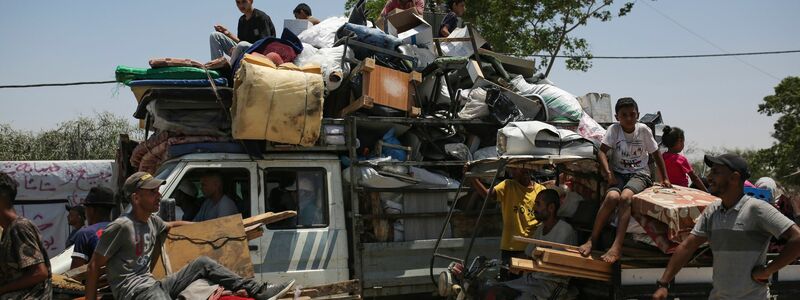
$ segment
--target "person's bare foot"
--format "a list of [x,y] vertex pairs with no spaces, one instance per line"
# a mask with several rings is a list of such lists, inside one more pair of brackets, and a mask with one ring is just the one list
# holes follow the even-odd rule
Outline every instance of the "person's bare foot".
[[592,251],[592,242],[593,241],[589,240],[578,248],[579,253],[583,256],[586,257],[590,256]]
[[618,260],[620,256],[620,252],[617,248],[612,246],[605,254],[600,257],[605,261],[605,262],[613,264],[614,263]]

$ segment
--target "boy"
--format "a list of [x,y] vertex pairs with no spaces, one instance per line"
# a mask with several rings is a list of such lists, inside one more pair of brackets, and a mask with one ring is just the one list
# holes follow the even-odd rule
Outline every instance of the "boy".
[[465,0],[447,0],[447,6],[450,11],[443,19],[441,24],[439,33],[440,37],[448,37],[452,31],[457,28],[458,18],[463,16],[465,12],[466,8]]
[[[590,240],[581,246],[579,250],[582,255],[586,256],[590,255],[593,246],[598,240],[602,231],[609,219],[615,211],[618,218],[616,234],[613,244],[602,257],[605,262],[614,263],[620,258],[622,246],[631,215],[630,204],[633,196],[652,185],[648,164],[650,159],[654,160],[657,166],[662,185],[666,187],[672,187],[666,175],[664,162],[652,133],[646,125],[638,122],[639,115],[637,103],[631,98],[626,97],[618,100],[615,106],[615,116],[619,123],[611,125],[604,136],[598,156],[602,174],[610,187],[601,206],[594,223]],[[610,166],[606,152],[612,149],[612,160]]]
[[305,3],[301,3],[296,6],[296,7],[293,11],[293,12],[295,19],[302,20],[307,20],[313,24],[311,25],[316,25],[320,23],[320,20],[315,17],[312,16],[312,14],[310,6]]

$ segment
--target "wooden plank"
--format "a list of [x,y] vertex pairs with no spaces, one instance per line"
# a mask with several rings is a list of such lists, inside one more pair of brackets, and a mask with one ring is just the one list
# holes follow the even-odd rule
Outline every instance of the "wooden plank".
[[572,272],[572,270],[547,267],[543,267],[538,264],[533,260],[516,258],[512,258],[511,263],[511,268],[516,270],[527,271],[540,272],[563,276],[578,277],[585,278],[602,281],[606,281],[610,280],[610,276],[604,276],[599,274],[581,273]]
[[[349,280],[325,285],[315,286],[303,288],[298,296],[301,297],[305,296],[310,297],[317,297],[334,295],[343,294],[360,294],[360,284],[358,280]],[[295,291],[291,291],[286,294],[291,297],[295,295]]]
[[340,117],[345,117],[354,112],[362,108],[372,108],[374,104],[374,99],[369,96],[365,95],[355,101],[350,103],[347,107],[343,108],[340,112]]
[[542,249],[543,253],[541,257],[542,261],[548,264],[561,265],[566,267],[605,273],[609,275],[612,271],[612,264],[606,262],[601,260],[590,257],[584,257],[577,253],[562,251],[551,249]]
[[254,278],[254,272],[242,219],[240,214],[234,215],[178,227],[170,229],[163,248],[168,259],[163,259],[164,254],[157,257],[152,272],[156,279],[161,279],[167,275],[165,260],[169,262],[170,269],[176,272],[198,257],[207,256],[244,278]]
[[264,224],[264,225],[273,223],[296,216],[298,214],[294,211],[283,211],[281,212],[269,212],[248,218],[243,220],[243,226],[246,228],[256,224]]
[[513,240],[523,242],[536,245],[549,247],[559,249],[578,251],[579,247],[577,246],[570,245],[552,242],[518,236],[513,236]]
[[566,274],[566,276],[588,278],[608,281],[612,277],[608,274],[571,268],[568,266],[550,265],[541,261],[542,260],[536,260],[535,262],[537,270],[538,268],[542,272],[550,273],[557,272],[561,272]]
[[264,231],[262,224],[254,224],[249,227],[245,228],[246,235],[248,241],[256,239],[262,236]]

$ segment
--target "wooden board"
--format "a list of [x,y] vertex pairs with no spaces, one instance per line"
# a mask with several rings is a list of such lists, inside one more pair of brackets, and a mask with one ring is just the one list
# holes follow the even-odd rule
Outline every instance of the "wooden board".
[[355,69],[362,74],[362,97],[341,111],[341,116],[343,117],[361,108],[372,108],[372,103],[404,111],[411,117],[419,115],[420,111],[415,103],[416,93],[414,86],[420,84],[422,80],[420,73],[416,72],[407,73],[389,68],[377,65],[373,58],[367,58]]
[[259,215],[244,219],[242,222],[244,227],[249,227],[256,224],[264,224],[264,225],[273,223],[296,216],[298,214],[294,211],[286,210],[288,211],[276,212],[270,212],[264,213]]
[[156,279],[160,279],[171,273],[177,272],[193,260],[200,256],[206,256],[216,261],[242,277],[249,278],[255,277],[241,214],[234,215],[178,227],[171,229],[163,246],[163,253],[157,257],[152,273]]
[[606,281],[610,280],[610,276],[607,276],[591,272],[580,272],[564,268],[560,268],[544,265],[539,262],[533,260],[516,258],[512,258],[511,263],[511,268],[519,270],[528,271],[540,272],[563,276],[578,277],[602,281]]
[[542,250],[541,260],[547,264],[556,265],[561,265],[567,267],[604,273],[611,274],[612,270],[612,264],[606,262],[593,257],[584,257],[577,253],[544,248],[537,248]]

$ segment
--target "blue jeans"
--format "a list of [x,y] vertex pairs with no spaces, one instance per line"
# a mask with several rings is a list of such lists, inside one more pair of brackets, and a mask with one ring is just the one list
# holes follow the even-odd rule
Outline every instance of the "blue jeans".
[[152,286],[136,294],[133,299],[176,299],[180,293],[196,280],[201,279],[205,279],[213,284],[218,284],[228,290],[235,291],[242,289],[246,290],[249,295],[253,295],[258,292],[263,284],[251,279],[246,279],[239,276],[228,269],[220,265],[215,261],[205,256],[201,256],[188,264],[178,272],[162,279]]
[[228,55],[231,59],[233,61],[240,56],[243,56],[244,53],[252,44],[246,41],[241,41],[237,44],[231,39],[223,34],[215,31],[210,36],[210,42],[211,60]]

